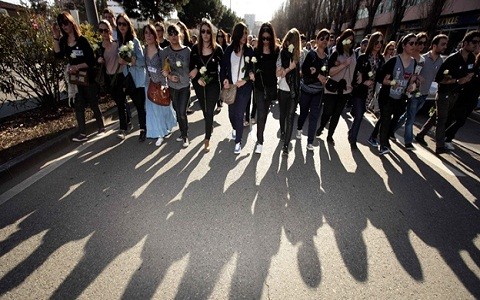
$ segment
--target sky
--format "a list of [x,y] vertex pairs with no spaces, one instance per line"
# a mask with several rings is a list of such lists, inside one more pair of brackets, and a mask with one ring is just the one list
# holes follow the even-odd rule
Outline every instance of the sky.
[[[238,16],[243,18],[245,14],[255,14],[256,18],[254,19],[257,21],[263,21],[263,22],[271,20],[274,13],[282,4],[286,0],[222,0],[222,3],[229,8],[231,3],[231,10],[235,11]],[[3,0],[3,1],[11,3],[19,4],[21,0]]]

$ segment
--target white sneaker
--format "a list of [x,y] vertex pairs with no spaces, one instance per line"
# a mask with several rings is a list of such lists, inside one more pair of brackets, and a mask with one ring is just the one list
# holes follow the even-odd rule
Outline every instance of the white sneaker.
[[189,142],[188,138],[184,138],[186,139],[183,139],[183,147],[188,147],[189,146]]
[[232,139],[235,139],[236,137],[236,130],[232,130]]
[[296,137],[296,139],[301,139],[302,135],[302,130],[297,130]]
[[118,138],[122,140],[125,140],[126,136],[125,132],[124,130],[120,130],[117,135]]
[[155,143],[155,147],[156,145],[157,147],[161,145],[163,141],[163,138],[161,137],[159,137]]
[[314,146],[311,144],[307,144],[307,147],[306,147],[308,151],[314,151]]
[[445,142],[445,148],[452,151],[456,149],[455,148],[452,142]]
[[238,154],[236,155],[240,154],[241,150],[241,143],[236,143],[235,146],[234,150],[234,154]]
[[261,154],[263,149],[263,145],[261,144],[257,144],[256,146],[255,153],[260,154]]

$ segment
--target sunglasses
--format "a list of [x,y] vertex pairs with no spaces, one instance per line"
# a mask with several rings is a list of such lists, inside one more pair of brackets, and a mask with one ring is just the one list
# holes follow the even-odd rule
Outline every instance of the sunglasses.
[[474,40],[470,41],[472,44],[476,45],[480,43],[480,40]]
[[321,37],[317,40],[321,41],[325,41],[324,40],[328,41],[330,38],[331,37],[325,36],[327,37],[323,36],[325,37]]
[[169,31],[168,34],[170,36],[177,36],[180,34],[176,31]]
[[411,41],[404,44],[407,45],[413,46],[417,43],[415,41]]
[[421,46],[425,44],[427,42],[423,41],[417,41],[416,44],[417,45]]
[[376,45],[382,44],[382,46],[384,42],[382,41],[384,40],[378,40],[375,42],[375,46]]
[[263,41],[271,41],[271,37],[266,36],[262,36],[261,39]]
[[67,20],[63,20],[59,22],[59,26],[60,25],[66,26],[70,24],[71,23]]
[[100,34],[107,33],[109,32],[109,29],[105,29],[99,28],[98,31]]
[[388,51],[394,51],[394,48],[387,48]]
[[201,34],[211,34],[211,31],[209,30],[203,29],[199,32],[201,32]]
[[120,26],[124,27],[127,27],[128,25],[128,23],[124,22],[117,22],[117,26],[122,27]]

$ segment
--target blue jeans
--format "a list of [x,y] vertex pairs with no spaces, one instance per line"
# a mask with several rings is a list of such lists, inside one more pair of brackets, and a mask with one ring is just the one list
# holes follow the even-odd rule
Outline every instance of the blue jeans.
[[321,103],[323,91],[319,93],[315,94],[311,94],[303,91],[301,91],[300,100],[300,115],[297,122],[297,129],[302,130],[305,121],[307,117],[309,117],[308,138],[307,140],[309,144],[313,143],[315,135],[317,125],[320,113]]
[[237,91],[234,104],[229,105],[229,118],[233,129],[236,130],[236,134],[235,143],[241,143],[243,132],[243,119],[247,104],[251,97],[252,91],[252,83],[248,82],[239,88],[238,87]]
[[177,122],[178,122],[181,133],[181,138],[188,138],[188,121],[186,112],[188,103],[190,98],[190,86],[184,88],[178,89],[170,88],[170,92],[171,94],[173,107],[176,113]]
[[422,108],[426,101],[427,95],[423,95],[418,97],[413,97],[408,101],[407,106],[406,112],[402,115],[398,122],[396,126],[395,131],[399,129],[405,121],[404,144],[413,143],[413,123],[414,125],[416,115],[421,108]]
[[351,115],[352,115],[354,119],[349,131],[348,132],[348,139],[350,143],[356,143],[358,134],[363,118],[364,114],[366,111],[366,100],[365,98],[357,97],[353,97],[352,99],[352,103],[353,105],[351,111]]

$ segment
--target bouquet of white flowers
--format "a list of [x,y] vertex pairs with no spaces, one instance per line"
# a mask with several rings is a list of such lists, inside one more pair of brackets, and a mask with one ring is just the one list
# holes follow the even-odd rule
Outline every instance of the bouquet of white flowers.
[[122,45],[119,50],[119,54],[120,58],[121,58],[129,63],[132,61],[132,57],[134,56],[134,43],[131,41],[129,41],[126,45]]

